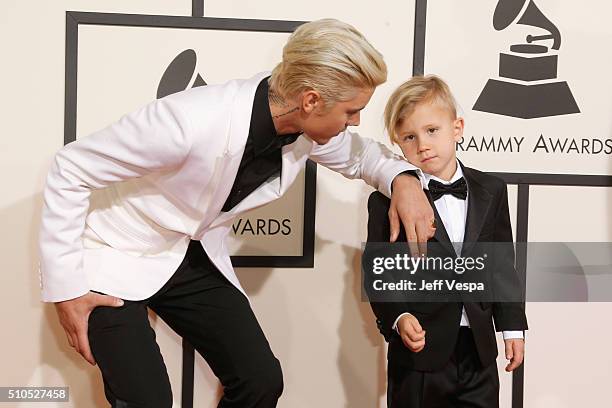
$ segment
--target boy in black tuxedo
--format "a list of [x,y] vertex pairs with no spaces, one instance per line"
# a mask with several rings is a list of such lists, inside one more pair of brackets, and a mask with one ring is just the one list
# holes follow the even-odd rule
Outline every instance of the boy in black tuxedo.
[[[524,352],[524,333],[527,323],[522,302],[379,302],[371,301],[379,329],[389,343],[388,358],[388,407],[395,408],[465,407],[495,408],[499,406],[499,381],[496,362],[497,350],[495,331],[503,331],[506,359],[510,360],[505,370],[511,372],[522,363]],[[506,185],[501,179],[464,166],[456,158],[455,143],[462,138],[464,119],[457,116],[455,101],[447,85],[438,76],[413,77],[392,94],[385,110],[385,125],[393,143],[397,143],[408,161],[421,169],[420,177],[436,213],[436,235],[430,242],[439,242],[438,248],[446,247],[453,257],[470,255],[469,242],[512,242]],[[369,198],[368,242],[388,242],[388,213],[390,200],[375,191]],[[514,252],[512,247],[509,265],[503,272],[514,274]],[[407,239],[403,230],[398,241]]]

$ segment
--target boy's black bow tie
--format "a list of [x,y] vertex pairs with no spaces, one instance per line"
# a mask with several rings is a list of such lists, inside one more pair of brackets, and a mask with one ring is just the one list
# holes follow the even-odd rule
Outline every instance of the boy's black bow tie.
[[467,185],[465,180],[462,176],[461,178],[457,180],[451,184],[444,184],[432,179],[429,181],[428,186],[429,191],[434,201],[446,194],[450,194],[454,196],[459,199],[465,200],[467,196]]

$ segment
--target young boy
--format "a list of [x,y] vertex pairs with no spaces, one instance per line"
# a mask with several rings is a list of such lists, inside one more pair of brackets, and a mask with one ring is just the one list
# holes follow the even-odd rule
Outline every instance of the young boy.
[[[376,316],[379,329],[389,343],[388,356],[388,406],[394,408],[467,407],[495,408],[499,406],[499,382],[496,362],[497,350],[495,331],[503,331],[506,359],[510,360],[505,370],[511,372],[522,363],[524,351],[524,333],[527,323],[522,303],[482,302],[371,302],[371,306]],[[402,85],[391,96],[385,110],[385,125],[393,143],[397,143],[408,161],[422,170],[421,177],[436,213],[436,235],[431,241],[451,243],[452,256],[466,256],[459,247],[468,242],[512,242],[506,184],[500,179],[463,165],[456,158],[455,143],[461,139],[465,121],[457,115],[455,101],[447,85],[437,76],[413,77]],[[389,199],[376,191],[369,198],[368,242],[387,242]],[[400,239],[407,240],[403,231]],[[516,272],[511,264],[510,273]]]

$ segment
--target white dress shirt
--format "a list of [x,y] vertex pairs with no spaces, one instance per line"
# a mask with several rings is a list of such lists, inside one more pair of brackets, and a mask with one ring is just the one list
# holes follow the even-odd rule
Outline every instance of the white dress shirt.
[[[440,198],[434,201],[434,203],[450,239],[458,256],[460,255],[464,237],[469,195],[469,188],[468,195],[465,200],[460,199],[450,194],[445,194]],[[432,175],[419,171],[419,175],[424,178],[421,180],[424,188],[428,189],[428,183],[432,179],[446,185],[451,184],[463,177],[463,170],[457,160],[457,169],[450,181],[446,181]],[[503,340],[515,338],[524,338],[523,331],[503,331]],[[469,319],[463,306],[460,325],[470,327]],[[402,313],[394,322],[393,328],[397,330],[397,324],[400,318],[406,313]]]

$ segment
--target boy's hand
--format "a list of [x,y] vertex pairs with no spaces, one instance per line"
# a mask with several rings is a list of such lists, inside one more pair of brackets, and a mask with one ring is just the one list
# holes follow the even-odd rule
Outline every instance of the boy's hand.
[[88,318],[93,309],[98,306],[107,306],[118,307],[123,305],[123,300],[112,296],[99,294],[91,291],[86,294],[70,300],[55,303],[56,309],[60,322],[64,329],[70,346],[76,349],[90,364],[95,365],[96,363],[90,349],[88,337]]
[[393,181],[393,190],[389,212],[390,230],[390,242],[395,242],[400,232],[400,220],[404,227],[410,251],[413,257],[419,257],[426,254],[427,248],[427,242],[435,233],[432,220],[435,220],[434,212],[422,188],[420,180],[411,175],[405,175],[399,174]]
[[411,314],[404,314],[397,323],[398,332],[405,346],[414,352],[419,352],[425,347],[425,335],[426,331],[421,327],[417,318]]
[[511,362],[505,367],[505,371],[511,372],[522,364],[524,355],[524,339],[508,339],[504,340],[505,344],[505,353],[506,359]]

